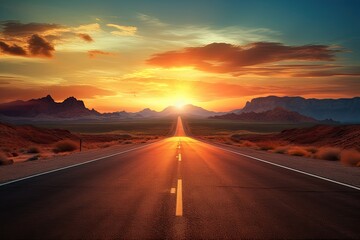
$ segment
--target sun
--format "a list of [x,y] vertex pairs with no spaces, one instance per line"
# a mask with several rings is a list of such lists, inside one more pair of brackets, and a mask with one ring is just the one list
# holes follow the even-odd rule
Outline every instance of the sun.
[[180,110],[184,107],[185,103],[184,101],[177,101],[175,104],[176,108]]

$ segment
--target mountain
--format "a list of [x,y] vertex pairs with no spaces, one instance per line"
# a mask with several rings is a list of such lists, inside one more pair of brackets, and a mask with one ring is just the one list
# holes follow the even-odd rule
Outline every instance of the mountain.
[[220,115],[225,113],[219,112],[217,112],[209,111],[203,108],[189,104],[182,106],[181,108],[173,106],[170,106],[166,108],[157,114],[157,117],[163,117],[175,115],[189,116],[191,117],[206,118],[212,116]]
[[269,96],[267,97],[253,98],[250,102],[247,102],[244,108],[240,110],[234,110],[233,113],[240,113],[253,112],[257,113],[266,111],[271,110],[277,107],[281,107],[290,111],[294,111],[299,113],[303,115],[322,120],[327,119],[332,119],[337,121],[346,122],[360,122],[360,97],[351,98],[335,99],[307,99],[300,97],[285,97]]
[[158,113],[157,111],[149,109],[150,108],[146,108],[141,111],[137,112],[138,115],[144,117],[144,118],[155,117]]
[[90,110],[86,108],[84,102],[73,97],[69,97],[62,102],[55,102],[53,98],[49,95],[42,98],[36,99],[32,99],[28,101],[20,101],[20,100],[12,102],[0,104],[0,114],[4,116],[13,117],[25,117],[29,118],[38,117],[47,118],[45,117],[66,118],[74,118],[94,116],[98,116],[101,114],[94,110],[95,109]]
[[238,114],[234,113],[230,113],[223,115],[209,117],[212,119],[227,119],[243,121],[250,122],[290,122],[294,123],[303,122],[318,122],[318,120],[314,119],[315,118],[305,116],[293,111],[289,111],[285,109],[280,107],[273,108],[275,109],[257,113],[255,112],[245,112]]

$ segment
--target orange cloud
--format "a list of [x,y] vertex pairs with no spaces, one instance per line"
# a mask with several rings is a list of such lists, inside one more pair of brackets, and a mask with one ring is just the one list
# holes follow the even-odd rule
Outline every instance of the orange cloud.
[[31,54],[31,55],[35,56],[52,57],[52,52],[55,51],[54,47],[48,42],[43,38],[36,34],[35,34],[31,36],[31,37],[28,41],[29,45],[28,47]]
[[20,56],[26,56],[27,54],[25,50],[21,47],[15,44],[11,46],[6,43],[2,41],[0,41],[0,48],[3,53],[6,54]]
[[94,58],[98,56],[99,55],[114,55],[114,53],[104,51],[98,50],[91,50],[87,52],[89,53],[88,54],[90,58]]
[[37,23],[29,23],[25,24],[21,23],[18,21],[5,21],[0,24],[2,28],[2,33],[6,36],[15,36],[17,37],[22,36],[26,36],[31,35],[35,33],[42,33],[46,31],[57,29],[61,29],[65,27],[58,24]]
[[93,39],[89,34],[79,33],[78,36],[79,37],[85,41],[88,42],[93,42],[94,40]]
[[[199,47],[191,47],[178,51],[172,51],[156,54],[146,61],[149,64],[159,66],[166,68],[190,66],[202,71],[218,73],[229,73],[236,75],[246,74],[249,72],[262,74],[264,65],[267,66],[272,63],[284,61],[334,61],[336,53],[342,51],[339,49],[334,49],[328,46],[324,45],[287,46],[280,43],[270,42],[257,42],[241,46],[224,43],[214,43]],[[278,65],[279,70],[290,68]],[[256,68],[261,65],[263,68]]]
[[137,27],[131,26],[125,26],[114,24],[107,24],[106,26],[115,28],[118,30],[116,31],[112,31],[111,34],[115,35],[126,36],[130,36],[135,35],[135,34],[137,31]]

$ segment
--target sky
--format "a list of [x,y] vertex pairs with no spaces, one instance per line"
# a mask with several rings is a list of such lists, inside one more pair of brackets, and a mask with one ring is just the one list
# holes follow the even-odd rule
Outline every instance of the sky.
[[138,111],[144,108],[160,110],[170,105],[192,104],[216,111],[227,111],[242,108],[246,102],[254,98],[271,95],[284,96],[301,96],[307,98],[348,98],[360,95],[360,1],[353,0],[249,1],[234,0],[130,1],[38,1],[0,0],[0,102],[38,98],[51,94],[56,101],[62,101],[70,96],[83,100],[88,108],[94,108],[100,112],[125,111]]

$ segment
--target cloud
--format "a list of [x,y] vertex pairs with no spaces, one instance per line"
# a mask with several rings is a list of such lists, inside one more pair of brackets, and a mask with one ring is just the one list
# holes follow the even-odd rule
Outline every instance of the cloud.
[[[261,70],[253,67],[284,61],[334,61],[336,53],[342,51],[339,49],[334,49],[326,45],[314,45],[292,46],[288,46],[275,42],[256,42],[242,46],[225,43],[213,43],[199,47],[191,47],[183,49],[179,51],[170,51],[153,55],[147,62],[149,64],[166,68],[177,67],[182,67],[189,66],[202,71],[218,73],[231,73],[237,75],[246,73],[249,67],[254,71]],[[277,67],[281,68],[281,64]]]
[[26,56],[27,54],[25,50],[21,47],[15,44],[11,46],[4,42],[0,41],[0,48],[3,53],[6,54],[20,56]]
[[2,33],[6,36],[18,36],[16,37],[23,36],[27,36],[36,33],[42,33],[51,30],[64,28],[64,27],[58,24],[38,23],[27,23],[25,24],[18,21],[5,21],[0,23],[0,25],[2,29]]
[[93,39],[89,34],[79,33],[78,36],[79,37],[85,41],[88,42],[93,42],[94,40]]
[[114,55],[114,53],[104,51],[98,50],[90,50],[92,51],[88,51],[88,54],[90,58],[94,58],[98,56],[99,55]]
[[111,34],[115,35],[126,36],[131,36],[135,35],[137,31],[137,27],[131,26],[125,26],[114,24],[106,24],[106,26],[115,28],[118,30],[116,31],[111,31]]
[[100,26],[98,23],[75,26],[66,26],[58,24],[40,23],[22,23],[18,21],[0,21],[0,52],[7,55],[30,57],[46,57],[51,58],[55,49],[54,45],[71,45],[71,42],[76,42],[78,38],[80,38],[87,42],[92,42],[94,41],[90,34],[101,30]]
[[76,32],[93,32],[100,31],[101,29],[100,24],[96,23],[91,23],[93,24],[89,24],[81,25],[77,27],[70,28],[71,31]]
[[52,57],[52,52],[55,51],[54,47],[48,42],[37,34],[35,34],[31,36],[31,37],[28,41],[29,46],[28,47],[31,54],[31,55],[35,56]]
[[158,27],[165,27],[169,25],[165,23],[160,20],[159,19],[145,14],[140,13],[138,14],[137,15],[138,19],[139,19],[143,22],[150,25]]

